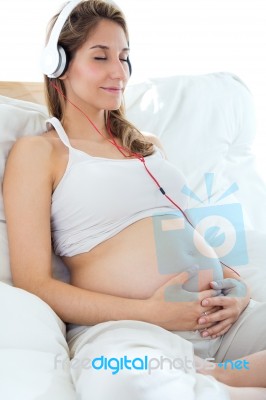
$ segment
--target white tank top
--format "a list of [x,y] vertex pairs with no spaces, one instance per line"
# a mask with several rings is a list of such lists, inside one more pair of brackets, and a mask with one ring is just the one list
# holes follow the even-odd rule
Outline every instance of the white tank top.
[[[54,250],[57,255],[70,257],[82,253],[87,252],[104,241],[114,236],[133,223],[144,218],[178,211],[174,205],[163,195],[145,170],[143,163],[136,159],[112,159],[91,156],[83,151],[73,148],[59,120],[53,117],[47,121],[55,128],[60,139],[69,150],[69,159],[64,175],[52,195],[51,212],[51,227]],[[187,209],[187,198],[181,191],[185,183],[184,177],[176,167],[166,160],[159,149],[155,146],[155,151],[152,155],[145,157],[146,164],[165,191],[182,209]]]

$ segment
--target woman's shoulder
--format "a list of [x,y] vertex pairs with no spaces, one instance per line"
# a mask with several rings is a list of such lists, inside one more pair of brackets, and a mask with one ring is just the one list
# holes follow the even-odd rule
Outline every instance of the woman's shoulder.
[[11,149],[11,154],[17,154],[23,156],[31,155],[36,154],[44,156],[46,155],[49,156],[55,151],[56,147],[58,141],[56,135],[51,131],[45,132],[39,135],[30,136],[28,135],[18,138],[14,144]]
[[18,139],[14,144],[8,156],[8,157],[5,169],[5,176],[13,177],[19,171],[24,176],[24,180],[26,181],[26,177],[33,182],[40,179],[49,182],[53,187],[64,170],[68,159],[68,152],[66,148],[62,143],[56,134],[56,132],[50,131],[34,136],[24,136]]
[[23,136],[16,140],[10,151],[7,162],[7,165],[14,164],[18,167],[23,165],[34,166],[34,168],[43,164],[47,167],[47,166],[51,161],[53,157],[54,151],[54,146],[51,140],[50,140],[44,135],[37,135],[35,136]]

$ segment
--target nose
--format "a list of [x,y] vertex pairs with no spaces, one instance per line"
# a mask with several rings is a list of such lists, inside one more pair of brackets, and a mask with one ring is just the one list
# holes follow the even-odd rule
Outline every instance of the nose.
[[127,80],[129,77],[129,66],[127,62],[119,59],[116,59],[112,61],[110,70],[110,74],[113,80],[114,79]]

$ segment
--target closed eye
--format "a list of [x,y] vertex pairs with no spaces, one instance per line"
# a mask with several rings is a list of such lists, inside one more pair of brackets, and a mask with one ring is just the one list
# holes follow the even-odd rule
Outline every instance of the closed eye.
[[[105,57],[94,57],[95,60],[107,60],[107,58]],[[121,58],[120,57],[120,61],[127,62],[128,62],[128,59],[126,58],[127,59]]]

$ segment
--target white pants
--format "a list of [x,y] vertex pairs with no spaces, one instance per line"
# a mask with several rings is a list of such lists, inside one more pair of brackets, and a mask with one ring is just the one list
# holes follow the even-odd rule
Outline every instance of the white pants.
[[71,371],[76,390],[80,400],[115,400],[119,399],[128,400],[202,400],[208,398],[214,398],[220,400],[228,400],[229,396],[222,385],[210,376],[198,374],[193,366],[194,353],[203,358],[215,357],[215,361],[219,362],[229,359],[236,359],[266,348],[266,303],[258,303],[253,300],[241,315],[238,320],[223,337],[216,339],[202,339],[198,332],[171,332],[154,325],[138,321],[111,321],[88,327],[83,326],[72,329],[68,333],[68,339],[71,356]]

